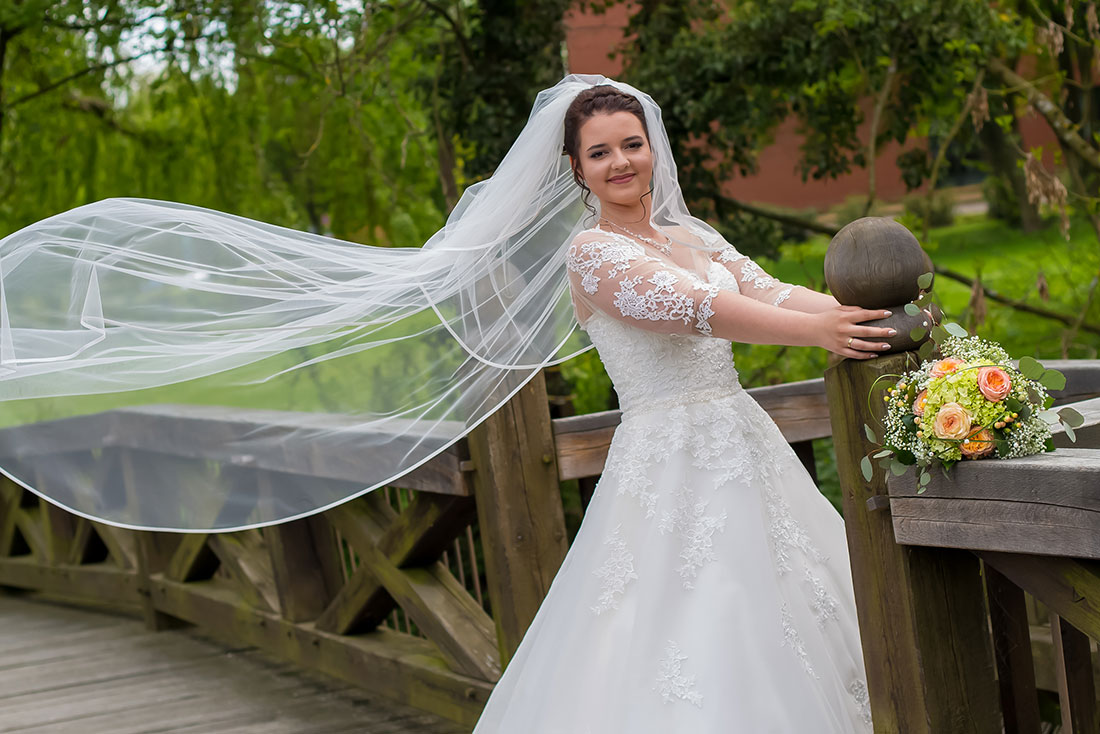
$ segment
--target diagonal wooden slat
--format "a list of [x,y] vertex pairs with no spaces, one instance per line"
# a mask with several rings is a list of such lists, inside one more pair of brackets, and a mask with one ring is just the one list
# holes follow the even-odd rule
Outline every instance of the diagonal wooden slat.
[[87,552],[94,533],[88,520],[84,518],[76,518],[74,528],[65,563],[72,565],[78,565],[82,563]]
[[434,642],[450,666],[457,671],[486,680],[495,680],[501,674],[494,623],[445,568],[437,562],[429,568],[398,568],[377,545],[384,532],[378,521],[361,502],[352,502],[330,511],[329,518],[359,554],[362,562],[428,638]]
[[185,582],[209,578],[216,569],[219,562],[218,558],[210,548],[208,544],[208,534],[186,534],[182,539],[173,555],[169,561],[165,573],[166,577],[171,580]]
[[137,544],[135,532],[92,521],[92,526],[101,540],[107,548],[110,555],[116,565],[124,569],[137,569]]
[[251,605],[261,609],[275,611],[279,609],[279,600],[274,581],[270,558],[257,531],[243,531],[245,532],[215,534],[208,536],[208,545],[217,556],[223,569],[238,582],[238,590],[244,600]]
[[22,508],[15,511],[15,521],[18,528],[32,553],[39,561],[46,563],[48,558],[47,545],[41,522],[41,508],[36,506]]
[[40,513],[45,544],[47,564],[56,565],[65,562],[69,555],[76,528],[76,516],[46,500],[40,498]]
[[[396,566],[425,565],[435,561],[451,541],[468,526],[477,510],[471,499],[419,493],[402,513],[396,514],[377,492],[359,500],[382,523],[389,522],[377,544],[378,549]],[[319,629],[344,634],[372,629],[393,609],[395,602],[378,579],[367,569],[359,567],[316,622]]]
[[16,529],[16,512],[18,508],[23,490],[5,477],[0,477],[0,558],[12,554]]

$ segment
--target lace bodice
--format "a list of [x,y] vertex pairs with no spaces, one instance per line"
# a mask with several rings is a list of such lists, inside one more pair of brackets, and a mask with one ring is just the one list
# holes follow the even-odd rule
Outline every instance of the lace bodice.
[[601,230],[585,230],[569,247],[567,261],[578,317],[597,350],[617,392],[623,410],[651,409],[708,400],[740,389],[729,341],[711,336],[712,299],[721,290],[737,292],[778,306],[788,298],[793,287],[773,278],[731,246],[713,254],[705,266],[705,278],[662,257],[631,238]]

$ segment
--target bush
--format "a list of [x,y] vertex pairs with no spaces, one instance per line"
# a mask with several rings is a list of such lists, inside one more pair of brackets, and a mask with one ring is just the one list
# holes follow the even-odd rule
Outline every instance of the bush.
[[[834,211],[836,218],[836,227],[842,227],[857,219],[864,217],[864,209],[867,199],[866,195],[858,194],[848,196],[842,204],[838,205]],[[877,201],[866,216],[880,216],[880,211]]]
[[919,193],[907,196],[904,203],[905,212],[923,221],[927,216],[930,227],[940,227],[949,226],[954,223],[954,197],[946,190],[938,189],[933,191],[930,199],[924,194]]
[[1018,199],[1012,186],[1001,177],[990,175],[982,183],[982,190],[983,196],[988,206],[988,215],[992,218],[1006,222],[1014,226],[1018,226],[1021,218],[1021,213]]

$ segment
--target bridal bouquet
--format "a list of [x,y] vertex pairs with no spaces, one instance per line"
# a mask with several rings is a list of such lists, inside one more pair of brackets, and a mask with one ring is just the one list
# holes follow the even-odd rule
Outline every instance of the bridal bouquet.
[[886,404],[882,442],[868,424],[864,426],[868,439],[881,449],[861,461],[862,474],[869,482],[873,474],[872,459],[897,476],[903,474],[910,465],[918,466],[918,494],[922,493],[930,480],[929,467],[938,459],[945,473],[959,459],[1012,458],[1054,450],[1050,428],[1060,422],[1071,440],[1075,440],[1073,428],[1082,425],[1083,417],[1072,408],[1050,409],[1054,399],[1046,391],[1065,388],[1065,376],[1057,370],[1047,369],[1032,357],[1023,357],[1015,368],[1005,350],[998,344],[970,335],[955,324],[949,324],[939,344],[940,359],[925,359],[918,368],[901,375],[883,375],[872,387],[873,393],[880,379],[896,380],[881,398]]

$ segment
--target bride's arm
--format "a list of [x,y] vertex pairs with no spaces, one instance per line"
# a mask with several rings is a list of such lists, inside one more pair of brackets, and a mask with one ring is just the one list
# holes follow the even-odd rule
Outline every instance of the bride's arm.
[[651,255],[639,244],[627,238],[596,232],[584,232],[569,247],[566,260],[573,298],[579,313],[597,310],[611,317],[649,331],[710,336],[745,343],[820,346],[847,357],[864,358],[881,352],[881,343],[873,340],[888,334],[885,328],[860,326],[858,322],[884,317],[882,312],[847,306],[810,313],[775,307],[768,303],[706,283],[694,273]]

